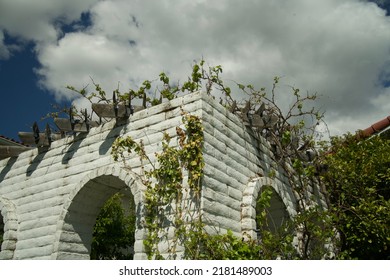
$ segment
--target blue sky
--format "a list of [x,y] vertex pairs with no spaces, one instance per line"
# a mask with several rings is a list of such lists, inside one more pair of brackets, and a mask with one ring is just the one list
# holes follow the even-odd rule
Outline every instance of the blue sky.
[[[212,65],[222,65],[226,79],[244,83],[251,83],[258,87],[270,88],[274,76],[282,76],[281,92],[288,91],[292,86],[321,95],[321,99],[316,105],[326,111],[326,120],[333,135],[365,128],[390,114],[390,34],[389,1],[329,0],[264,1],[202,0],[188,2],[176,0],[163,1],[87,0],[83,1],[71,0],[0,0],[0,124],[0,134],[18,140],[17,131],[29,131],[33,122],[38,121],[42,130],[48,120],[39,120],[52,110],[51,103],[68,104],[73,101],[79,107],[89,106],[85,101],[78,99],[64,87],[71,85],[80,88],[87,86],[91,91],[91,77],[109,92],[119,86],[124,91],[131,87],[137,87],[144,79],[155,79],[161,71],[166,71],[175,79],[183,81],[190,72],[191,64],[202,57]],[[280,100],[288,105],[288,98]]]
[[0,61],[0,96],[2,96],[0,107],[0,135],[2,135],[19,141],[18,134],[19,131],[30,131],[34,121],[37,121],[43,130],[47,120],[41,120],[46,114],[54,110],[52,104],[62,103],[64,106],[70,103],[65,101],[57,102],[54,97],[50,92],[38,86],[36,73],[33,70],[39,67],[39,63],[36,58],[34,52],[31,50],[32,46],[27,45],[24,50],[19,52],[7,60]]

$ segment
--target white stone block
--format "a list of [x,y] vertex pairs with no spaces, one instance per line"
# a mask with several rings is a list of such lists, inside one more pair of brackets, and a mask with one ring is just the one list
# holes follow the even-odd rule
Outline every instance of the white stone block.
[[6,250],[15,250],[16,246],[16,244],[15,240],[11,239],[4,239],[2,244],[1,245],[1,251]]
[[9,260],[13,258],[14,252],[13,250],[1,250],[0,253],[0,260]]
[[53,249],[52,245],[47,245],[47,246],[32,248],[20,250],[19,251],[17,247],[14,253],[14,259],[21,259],[19,260],[26,259],[31,259],[39,257],[44,257],[45,259],[49,259],[53,250]]

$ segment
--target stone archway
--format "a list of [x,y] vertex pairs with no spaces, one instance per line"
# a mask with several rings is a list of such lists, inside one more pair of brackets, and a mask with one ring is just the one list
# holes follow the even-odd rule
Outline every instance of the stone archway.
[[18,223],[14,204],[7,199],[0,197],[0,235],[2,241],[0,244],[0,259],[4,260],[9,259],[13,259],[14,253],[16,247],[17,237],[17,233]]
[[[134,201],[136,208],[137,217],[136,228],[137,236],[142,235],[142,231],[139,227],[142,208],[142,194],[145,187],[138,182],[136,175],[128,171],[125,171],[117,165],[106,167],[102,167],[92,172],[85,177],[70,194],[68,202],[65,204],[57,226],[56,237],[52,257],[54,259],[89,259],[91,247],[93,228],[98,214],[105,201],[113,195],[118,192],[130,189],[129,193]],[[135,254],[135,258],[139,257],[139,249]]]
[[256,207],[256,203],[259,195],[264,188],[267,187],[271,188],[273,192],[271,197],[270,206],[267,213],[267,218],[269,222],[269,230],[274,231],[279,227],[280,227],[284,220],[288,218],[296,215],[295,206],[295,199],[291,191],[286,189],[286,185],[282,185],[284,188],[280,188],[275,181],[267,177],[262,177],[251,181],[248,185],[243,194],[243,200],[241,206],[241,225],[242,233],[244,237],[249,235],[253,239],[257,239]]

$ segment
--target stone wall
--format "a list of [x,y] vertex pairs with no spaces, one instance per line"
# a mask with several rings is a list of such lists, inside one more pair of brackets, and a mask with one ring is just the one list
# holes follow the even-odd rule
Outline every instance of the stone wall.
[[181,110],[200,116],[203,122],[205,135],[204,154],[205,164],[201,206],[206,222],[210,228],[217,228],[223,231],[230,229],[236,234],[241,235],[244,231],[255,237],[255,201],[263,185],[271,185],[283,203],[288,215],[294,215],[295,203],[291,190],[281,172],[277,172],[273,179],[266,177],[270,171],[279,169],[273,160],[269,144],[263,139],[256,138],[237,116],[232,114],[210,97],[201,93],[195,93],[134,113],[125,124],[119,125],[114,120],[92,129],[87,133],[82,133],[53,142],[48,150],[35,149],[22,153],[16,158],[10,158],[0,161],[0,209],[4,227],[4,240],[1,246],[0,259],[89,259],[93,225],[100,208],[107,199],[118,191],[126,192],[135,201],[137,218],[136,241],[134,245],[135,259],[145,259],[146,255],[143,248],[144,231],[141,224],[143,208],[143,193],[145,189],[141,182],[144,163],[134,154],[128,162],[131,171],[123,168],[122,163],[114,162],[110,154],[112,142],[119,136],[130,136],[137,141],[143,140],[147,154],[153,159],[155,152],[161,151],[161,140],[164,132],[175,136],[176,127],[182,125]]

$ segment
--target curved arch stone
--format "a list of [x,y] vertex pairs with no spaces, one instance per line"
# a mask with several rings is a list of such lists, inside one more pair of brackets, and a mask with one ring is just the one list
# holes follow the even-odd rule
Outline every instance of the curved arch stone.
[[1,245],[0,243],[1,248],[0,255],[0,259],[6,260],[7,259],[13,259],[14,253],[16,247],[17,239],[18,221],[16,213],[14,204],[12,202],[5,198],[0,197],[0,211],[3,221],[4,226],[3,241]]
[[51,259],[89,259],[89,253],[92,234],[92,229],[98,212],[106,200],[116,192],[125,190],[126,188],[130,189],[131,194],[135,201],[137,220],[136,231],[135,258],[143,258],[142,246],[142,241],[144,234],[143,229],[139,228],[142,209],[143,209],[143,195],[145,188],[136,174],[119,166],[120,165],[116,164],[105,166],[92,171],[84,177],[70,193],[64,205],[58,221],[54,244]]
[[261,177],[250,181],[244,191],[241,206],[241,230],[244,237],[248,236],[253,239],[257,239],[256,226],[256,203],[258,196],[261,191],[263,187],[268,186],[272,188],[280,199],[284,206],[290,218],[296,215],[295,206],[295,199],[291,191],[287,190],[285,184],[278,185],[276,181],[268,177]]

